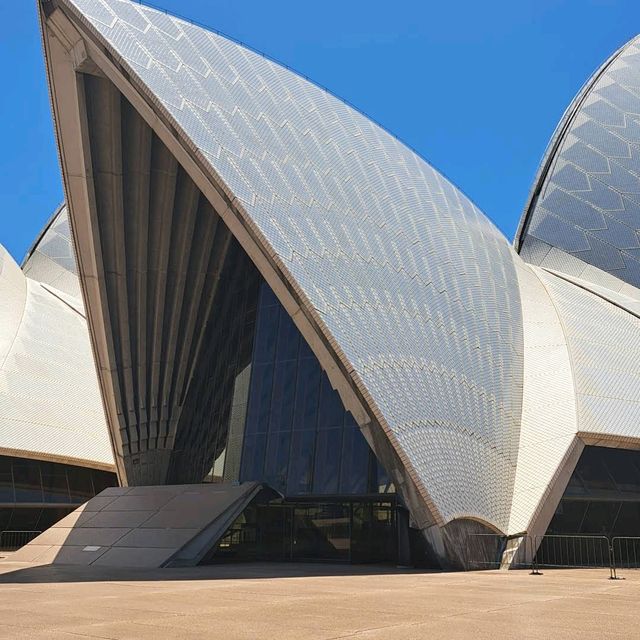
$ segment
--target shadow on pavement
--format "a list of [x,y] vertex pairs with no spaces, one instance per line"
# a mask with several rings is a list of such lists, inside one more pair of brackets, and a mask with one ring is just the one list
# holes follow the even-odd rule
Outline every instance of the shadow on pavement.
[[340,576],[392,575],[433,573],[425,570],[406,569],[388,565],[365,565],[302,563],[247,563],[221,564],[184,568],[147,569],[95,566],[61,565],[29,565],[22,563],[13,563],[6,560],[0,563],[0,584],[66,583],[105,582],[173,581],[259,579]]

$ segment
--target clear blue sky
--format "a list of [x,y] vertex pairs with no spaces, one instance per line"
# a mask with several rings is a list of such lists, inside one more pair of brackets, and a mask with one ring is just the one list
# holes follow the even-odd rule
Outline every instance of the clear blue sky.
[[[511,240],[541,156],[563,110],[593,70],[618,47],[640,31],[640,0],[395,0],[325,0],[316,3],[293,0],[160,0],[156,4],[241,40],[300,71],[360,108],[418,151],[476,202]],[[0,240],[18,261],[63,195],[54,139],[34,0],[0,1],[0,44],[2,163],[0,174]]]

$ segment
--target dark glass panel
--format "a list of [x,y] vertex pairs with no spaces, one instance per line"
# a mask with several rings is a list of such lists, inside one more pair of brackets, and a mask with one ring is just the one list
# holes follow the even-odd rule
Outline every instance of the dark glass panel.
[[299,430],[315,429],[317,423],[319,394],[320,389],[321,371],[320,367],[316,360],[311,359],[299,360],[295,401],[294,420],[294,429]]
[[583,520],[588,506],[588,502],[562,499],[556,512],[551,522],[547,533],[552,534],[576,534],[580,533]]
[[591,501],[589,504],[585,517],[583,521],[581,533],[592,535],[601,535],[608,536],[613,527],[615,519],[620,508],[620,502]]
[[43,462],[41,466],[42,479],[44,494],[44,501],[50,503],[67,503],[70,501],[69,490],[67,482],[67,474],[64,466],[56,464]]
[[357,423],[355,419],[351,413],[347,411],[344,415],[344,425],[347,427],[352,427],[356,428],[358,427]]
[[7,529],[14,531],[38,531],[38,521],[39,521],[42,509],[41,507],[26,507],[22,508],[17,508],[13,509],[12,516]]
[[565,492],[565,496],[569,497],[572,496],[583,496],[587,494],[587,491],[582,481],[577,473],[573,473],[566,488]]
[[293,433],[293,439],[291,449],[291,455],[287,488],[287,494],[294,495],[309,493],[312,488],[312,481],[315,435],[315,431],[299,431]]
[[295,360],[298,354],[298,346],[300,339],[300,334],[295,325],[284,308],[281,307],[276,356],[276,361]]
[[245,436],[242,461],[241,470],[241,481],[262,481],[264,474],[264,465],[266,441],[266,434],[252,434]]
[[263,281],[260,291],[260,300],[259,305],[261,308],[264,307],[281,306],[276,296],[270,287]]
[[108,487],[118,486],[117,478],[115,474],[109,472],[97,470],[92,470],[92,477],[94,490],[96,495],[98,494]]
[[640,459],[640,454],[633,452],[611,450],[605,458],[604,461],[609,474],[613,479],[619,491],[628,492],[640,493],[640,473],[634,463],[634,459]]
[[341,400],[337,392],[333,390],[327,376],[323,372],[322,377],[321,391],[318,412],[318,422],[319,428],[343,426],[345,410]]
[[397,560],[397,552],[395,510],[390,504],[365,503],[354,503],[352,511],[352,562],[370,562],[393,561]]
[[[312,494],[320,495],[335,494],[345,491],[351,494],[393,490],[384,472],[380,471],[351,414],[346,412],[338,394],[332,387],[313,354],[288,315],[263,282],[255,321],[257,326],[246,420],[244,427],[243,459],[240,477],[246,480],[263,480],[289,496]],[[256,448],[259,444],[265,450],[256,465]],[[267,433],[276,435],[258,440],[253,435]],[[285,434],[291,430],[297,434],[290,441]],[[290,451],[288,463],[285,459],[288,446]],[[343,437],[345,427],[350,434]],[[242,442],[239,437],[233,441]]]
[[79,467],[68,467],[67,472],[70,493],[72,502],[85,502],[95,495],[92,480],[92,474],[90,469]]
[[278,331],[279,307],[268,307],[259,309],[258,316],[256,343],[254,353],[254,363],[259,364],[273,362],[275,355],[276,342]]
[[319,494],[338,494],[340,471],[340,452],[342,441],[342,429],[338,428],[320,430],[317,434],[314,470],[313,488],[313,492]]
[[299,350],[299,356],[298,354],[299,359],[305,359],[310,358],[316,360],[315,356],[312,351],[307,342],[301,337],[300,341]]
[[0,532],[8,529],[10,521],[12,516],[13,508],[0,508]]
[[383,466],[375,458],[374,463],[376,477],[375,481],[376,487],[378,493],[394,493],[395,489],[393,484],[389,476]]
[[640,535],[640,502],[622,502],[611,536],[620,536],[635,537]]
[[324,559],[348,561],[350,556],[350,548],[351,540],[349,504],[335,503],[294,507],[292,560],[302,560],[308,558],[320,558]]
[[41,512],[40,517],[37,523],[37,530],[43,531],[49,528],[58,522],[64,517],[73,511],[75,508],[43,508]]
[[0,468],[0,503],[11,503],[15,501],[13,482],[13,478],[10,465],[2,465]]
[[273,382],[273,364],[261,364],[253,366],[246,430],[247,434],[258,433],[263,433],[267,431],[269,422],[272,390]]
[[291,431],[279,431],[269,433],[265,461],[264,478],[265,482],[275,489],[284,493],[286,490],[291,437]]
[[341,472],[340,488],[340,492],[346,494],[352,494],[365,493],[369,492],[368,481],[370,450],[359,429],[355,428],[351,428],[344,431]]
[[297,361],[292,361],[278,362],[275,366],[269,425],[269,431],[275,431],[290,430],[292,423],[294,407],[294,395],[297,366]]
[[578,464],[577,472],[583,483],[588,493],[592,494],[604,491],[615,491],[616,487],[604,463],[602,452],[588,446],[584,451]]
[[36,502],[41,503],[43,499],[41,479],[39,466],[37,461],[27,460],[22,460],[13,464],[13,474],[15,489],[15,496],[16,502]]

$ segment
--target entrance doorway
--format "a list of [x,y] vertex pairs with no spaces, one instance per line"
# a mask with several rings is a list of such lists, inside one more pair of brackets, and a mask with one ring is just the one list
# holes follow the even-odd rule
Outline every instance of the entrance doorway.
[[221,562],[262,560],[277,561],[314,561],[364,563],[397,562],[396,506],[393,502],[342,501],[328,502],[290,502],[279,500],[265,504],[251,503],[227,531],[209,555],[203,560],[204,564]]

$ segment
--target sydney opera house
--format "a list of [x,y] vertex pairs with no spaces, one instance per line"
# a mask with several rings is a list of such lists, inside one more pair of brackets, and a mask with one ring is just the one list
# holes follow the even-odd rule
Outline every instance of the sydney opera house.
[[[446,567],[463,567],[470,535],[488,533],[516,541],[545,533],[640,535],[640,38],[623,46],[589,79],[562,118],[539,169],[513,246],[465,195],[403,143],[336,97],[269,59],[211,31],[129,0],[39,0],[43,45],[66,201],[20,267],[2,253],[0,345],[0,488],[12,513],[56,503],[59,516],[90,500],[61,521],[23,527],[46,531],[18,553],[26,560],[106,565],[176,566],[241,559],[379,561]],[[14,470],[37,462],[38,501]],[[57,502],[66,473],[64,506]]]

